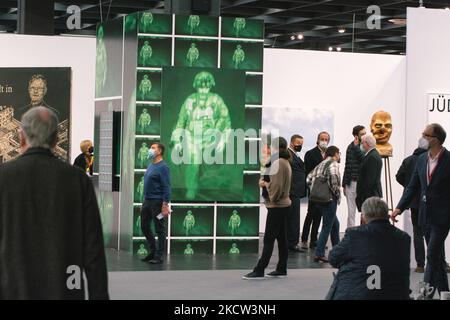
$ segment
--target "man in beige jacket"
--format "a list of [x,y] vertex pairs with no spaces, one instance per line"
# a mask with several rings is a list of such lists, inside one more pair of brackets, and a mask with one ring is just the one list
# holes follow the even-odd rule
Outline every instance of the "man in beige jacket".
[[279,259],[276,270],[266,275],[269,277],[285,277],[287,273],[288,247],[287,238],[287,218],[290,210],[291,202],[289,195],[291,184],[291,177],[292,173],[289,161],[290,155],[287,150],[288,144],[284,138],[280,137],[274,139],[271,146],[272,154],[270,161],[266,166],[266,174],[259,184],[261,188],[266,189],[263,194],[268,212],[266,222],[262,255],[253,271],[244,276],[243,279],[262,279],[265,277],[264,270],[268,266],[273,250],[274,243],[276,238],[278,243]]

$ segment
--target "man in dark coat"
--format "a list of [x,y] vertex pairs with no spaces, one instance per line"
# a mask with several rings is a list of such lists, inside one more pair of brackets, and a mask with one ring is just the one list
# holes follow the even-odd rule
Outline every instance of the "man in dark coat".
[[0,165],[0,299],[85,299],[85,286],[82,273],[86,274],[89,299],[108,299],[107,277],[102,228],[98,206],[92,183],[83,171],[59,160],[50,151],[56,144],[58,119],[54,112],[44,107],[34,107],[23,115],[20,136],[22,155],[15,160]]
[[339,269],[332,286],[326,299],[337,300],[409,300],[410,274],[409,266],[410,262],[410,244],[411,240],[409,235],[389,223],[388,206],[381,198],[373,197],[366,200],[362,206],[363,217],[362,218],[364,225],[347,229],[342,241],[329,252],[329,261],[332,266]]
[[357,183],[360,172],[360,167],[363,156],[362,152],[359,147],[361,143],[362,136],[366,135],[366,131],[364,126],[358,125],[353,128],[352,133],[354,139],[348,146],[346,152],[346,157],[345,168],[343,176],[343,181],[342,185],[344,194],[347,200],[348,213],[347,222],[347,228],[355,226],[356,200],[356,193]]
[[[311,230],[311,234],[309,248],[315,248],[317,243],[318,231],[321,221],[321,211],[317,208],[315,204],[310,201],[309,200],[308,205],[307,214],[304,223],[301,238],[302,244],[301,248],[308,248],[307,242]],[[329,133],[325,132],[319,132],[316,142],[317,146],[305,153],[305,162],[306,176],[308,176],[310,172],[326,158],[325,153],[330,141],[330,137]]]
[[449,291],[449,285],[446,271],[447,267],[445,260],[445,241],[449,232],[450,226],[450,152],[443,147],[446,137],[446,133],[440,124],[433,123],[427,126],[423,132],[423,136],[428,142],[429,152],[421,155],[417,160],[417,164],[412,177],[404,192],[402,197],[392,215],[392,220],[396,221],[396,216],[402,213],[408,206],[416,194],[420,192],[419,201],[419,223],[424,233],[427,244],[427,260],[424,277],[424,281],[430,284],[434,289],[428,298],[432,298],[434,296],[436,289],[440,292]]
[[357,183],[357,189],[356,204],[359,212],[361,212],[362,203],[367,199],[374,196],[377,197],[382,198],[381,174],[382,168],[382,160],[376,148],[376,139],[371,135],[366,135],[362,137],[362,148],[365,155],[361,162],[360,173]]
[[291,209],[288,218],[287,239],[288,237],[288,247],[291,252],[306,252],[298,246],[300,234],[300,202],[302,197],[305,197],[306,193],[306,185],[305,164],[298,154],[301,152],[303,144],[303,138],[299,135],[293,135],[288,150],[290,154],[290,163],[292,171],[291,190],[290,188]]
[[[420,192],[418,191],[409,205],[409,209],[411,210],[411,217],[413,228],[413,239],[415,258],[417,266],[415,272],[423,273],[425,265],[425,255],[424,238],[422,230],[418,223],[419,199]],[[427,152],[424,143],[425,138],[421,138],[419,142],[419,147],[414,150],[413,154],[404,159],[396,175],[397,182],[406,188],[410,181],[416,166],[417,160],[420,155]]]

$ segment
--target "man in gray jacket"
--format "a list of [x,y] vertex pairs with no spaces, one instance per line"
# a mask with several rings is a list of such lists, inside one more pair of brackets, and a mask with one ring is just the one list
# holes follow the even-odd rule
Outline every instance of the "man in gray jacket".
[[267,170],[266,178],[260,180],[260,187],[267,189],[268,195],[265,200],[265,204],[268,210],[264,238],[264,244],[261,257],[253,271],[243,276],[243,279],[261,279],[265,277],[264,270],[268,266],[273,250],[275,239],[278,243],[279,260],[275,271],[269,273],[267,276],[272,277],[285,277],[287,273],[288,247],[287,236],[287,218],[290,210],[291,202],[289,195],[291,184],[292,171],[289,161],[290,156],[287,150],[287,142],[283,137],[273,139],[271,147],[272,153],[270,161],[266,166]]

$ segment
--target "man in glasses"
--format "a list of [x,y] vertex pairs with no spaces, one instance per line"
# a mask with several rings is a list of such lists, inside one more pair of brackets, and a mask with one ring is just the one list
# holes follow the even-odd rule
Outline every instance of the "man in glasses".
[[450,152],[443,147],[446,137],[446,133],[440,124],[433,123],[427,126],[423,132],[423,136],[427,141],[428,152],[423,154],[418,158],[416,167],[409,183],[405,190],[401,199],[396,208],[391,215],[391,219],[396,222],[396,217],[402,213],[408,206],[416,193],[420,191],[419,202],[419,224],[422,228],[427,244],[427,263],[424,276],[424,281],[430,284],[434,289],[432,293],[427,297],[431,299],[434,296],[436,289],[440,292],[445,291],[449,291],[448,281],[446,271],[447,266],[445,260],[444,249],[445,240],[449,232],[450,222]]

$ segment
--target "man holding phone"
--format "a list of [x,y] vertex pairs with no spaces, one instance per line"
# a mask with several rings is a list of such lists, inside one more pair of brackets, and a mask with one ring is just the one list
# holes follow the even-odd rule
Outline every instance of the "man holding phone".
[[[149,248],[149,253],[142,261],[148,262],[154,264],[161,264],[165,246],[166,234],[164,224],[164,217],[169,216],[169,203],[171,194],[170,175],[169,168],[167,164],[163,159],[164,152],[165,148],[163,144],[159,143],[154,143],[149,150],[149,158],[153,161],[148,167],[144,176],[144,202],[141,211],[141,228],[143,233],[147,240]],[[154,222],[156,232],[158,236],[158,246],[156,246],[155,237],[150,227],[152,221]]]

